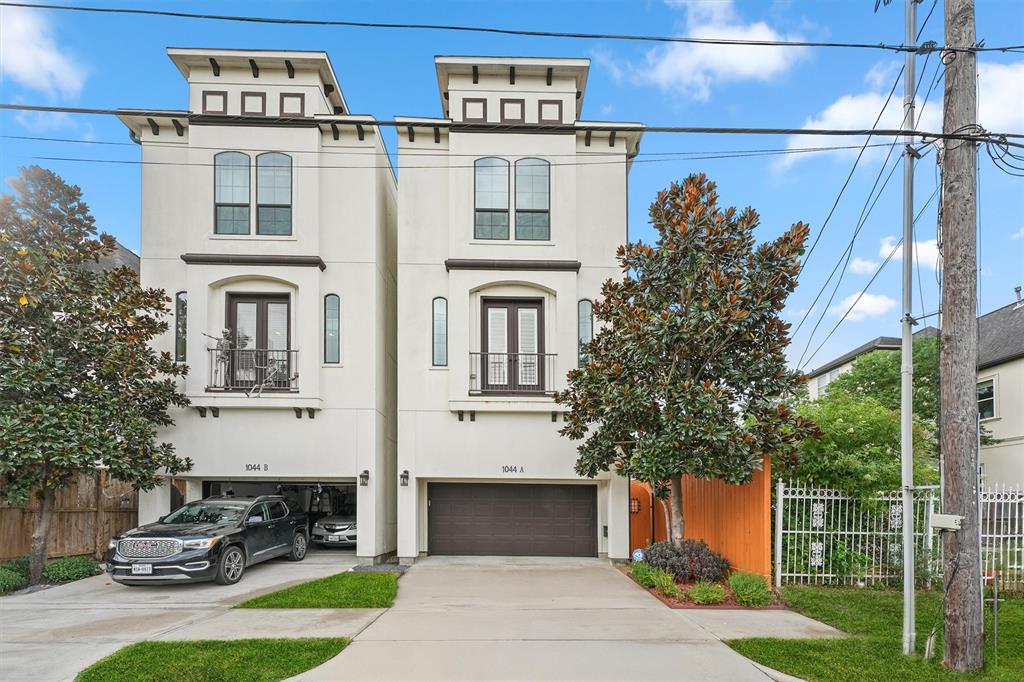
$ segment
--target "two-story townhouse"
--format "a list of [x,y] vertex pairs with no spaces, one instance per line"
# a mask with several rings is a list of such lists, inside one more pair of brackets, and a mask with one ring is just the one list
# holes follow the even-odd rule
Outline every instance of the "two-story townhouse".
[[[981,447],[982,476],[985,482],[1024,487],[1024,303],[1019,286],[1016,290],[1017,301],[978,317],[978,352],[977,389],[979,418],[994,441]],[[900,351],[900,339],[893,337],[879,337],[809,372],[809,397],[814,400],[824,394],[832,380],[852,368],[859,357],[874,351]],[[915,338],[940,336],[936,327],[926,327],[914,334]]]
[[565,385],[567,371],[578,365],[581,345],[593,336],[591,305],[605,279],[619,275],[615,249],[627,239],[627,176],[642,135],[642,124],[585,122],[580,119],[589,66],[587,59],[440,57],[435,59],[442,118],[398,118],[400,168],[398,266],[399,354],[398,555],[406,563],[424,554],[628,556],[629,500],[627,480],[613,473],[586,480],[575,474],[576,444],[558,434],[564,416],[551,394]]
[[[167,53],[188,83],[188,108],[180,111],[123,110],[121,117],[142,152],[141,279],[144,286],[163,288],[173,299],[174,323],[157,345],[190,368],[182,387],[192,405],[173,414],[175,424],[160,435],[195,464],[185,476],[186,497],[281,492],[315,516],[356,512],[357,556],[370,559],[393,553],[396,545],[396,258],[397,186],[383,142],[369,116],[352,115],[325,52],[170,48]],[[170,485],[140,495],[139,521],[149,523],[170,510]]]

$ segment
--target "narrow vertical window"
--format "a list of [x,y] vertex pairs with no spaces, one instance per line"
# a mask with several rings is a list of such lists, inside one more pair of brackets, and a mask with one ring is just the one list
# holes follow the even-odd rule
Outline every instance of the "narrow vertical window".
[[335,294],[327,294],[324,300],[324,362],[328,364],[335,364],[340,363],[340,353],[341,349],[340,342],[340,297]]
[[266,235],[290,235],[292,231],[291,191],[292,187],[292,165],[290,156],[277,152],[260,154],[257,158],[257,234]]
[[586,345],[590,343],[593,339],[593,321],[592,302],[587,299],[583,299],[578,302],[578,364],[581,366],[586,363]]
[[442,297],[435,297],[432,302],[432,366],[447,366],[448,362],[447,349],[447,300]]
[[548,162],[540,159],[530,158],[516,161],[516,197],[515,232],[517,240],[550,240],[549,184],[550,178]]
[[214,156],[215,184],[215,234],[250,234],[250,158],[241,152],[223,152]]
[[175,294],[175,361],[182,362],[186,361],[187,335],[187,293],[183,291]]
[[474,238],[479,239],[509,239],[509,162],[498,158],[481,158],[474,163],[475,183],[475,205]]

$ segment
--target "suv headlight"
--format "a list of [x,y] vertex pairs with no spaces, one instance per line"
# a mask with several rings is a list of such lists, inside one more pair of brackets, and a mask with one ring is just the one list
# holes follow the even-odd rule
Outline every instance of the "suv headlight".
[[220,538],[216,537],[208,538],[185,540],[183,542],[183,549],[208,549],[214,546],[218,542]]
[[119,540],[116,538],[111,538],[108,543],[108,549],[114,549],[117,547]]

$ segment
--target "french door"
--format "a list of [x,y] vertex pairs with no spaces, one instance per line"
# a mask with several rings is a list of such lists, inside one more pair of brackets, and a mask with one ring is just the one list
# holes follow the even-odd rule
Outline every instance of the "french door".
[[484,391],[508,393],[540,393],[544,391],[543,305],[541,300],[484,299],[482,307],[483,316],[481,333],[482,345],[481,361]]
[[229,370],[231,386],[237,388],[289,388],[292,372],[290,352],[289,301],[288,296],[247,295],[233,294],[228,297],[227,326],[231,334],[232,347]]

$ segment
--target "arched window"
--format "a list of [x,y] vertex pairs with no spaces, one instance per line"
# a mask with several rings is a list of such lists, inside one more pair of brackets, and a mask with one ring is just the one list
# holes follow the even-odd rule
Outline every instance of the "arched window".
[[447,300],[442,297],[435,297],[432,302],[432,366],[448,366],[447,345]]
[[586,345],[592,341],[594,336],[594,327],[592,306],[592,302],[587,299],[581,299],[578,303],[578,363],[581,367],[586,361]]
[[340,298],[337,294],[327,294],[324,299],[324,364],[338,364],[341,360],[341,347],[340,343],[341,323]]
[[489,157],[479,159],[474,163],[475,185],[475,207],[474,238],[479,239],[499,239],[504,240],[509,238],[509,163],[504,159]]
[[550,240],[550,214],[549,210],[550,194],[550,178],[549,163],[541,159],[527,158],[516,161],[516,221],[515,234],[517,240]]
[[175,294],[175,361],[182,362],[186,361],[187,334],[187,293],[183,291]]
[[250,234],[250,160],[247,154],[239,152],[222,152],[214,156],[215,182],[215,234]]
[[292,161],[290,156],[277,152],[261,153],[257,158],[257,234],[266,235],[290,235],[292,231]]

